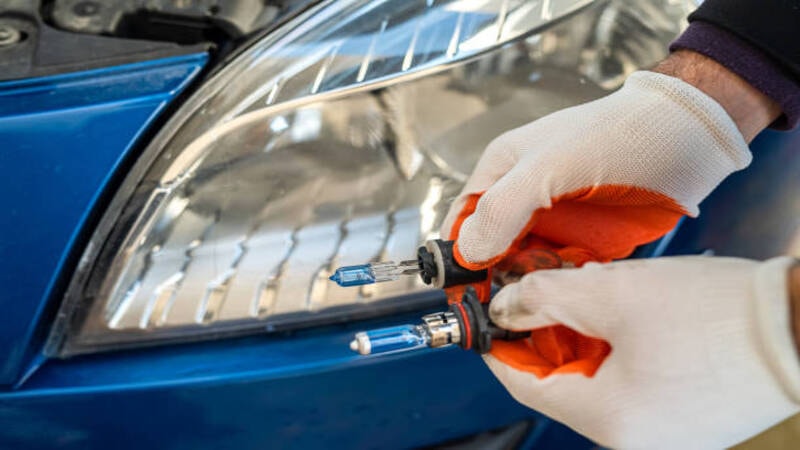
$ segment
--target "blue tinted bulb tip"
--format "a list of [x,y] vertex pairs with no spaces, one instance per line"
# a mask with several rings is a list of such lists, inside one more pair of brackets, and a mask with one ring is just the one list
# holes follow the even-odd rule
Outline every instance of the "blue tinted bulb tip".
[[363,285],[376,283],[376,279],[370,265],[368,264],[361,265],[347,266],[338,268],[333,275],[329,277],[330,280],[336,282],[339,286],[346,287]]

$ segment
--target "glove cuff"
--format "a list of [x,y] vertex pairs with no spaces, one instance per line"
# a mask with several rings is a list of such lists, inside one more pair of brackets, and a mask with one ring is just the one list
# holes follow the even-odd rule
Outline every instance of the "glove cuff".
[[[637,71],[630,75],[625,84],[626,88],[634,87],[640,89],[656,92],[677,105],[692,116],[694,120],[703,125],[717,145],[715,149],[719,151],[732,162],[737,170],[742,169],[750,164],[752,157],[747,144],[737,126],[725,109],[715,100],[704,92],[692,85],[676,77],[649,71]],[[697,148],[698,152],[712,150]]]
[[789,257],[781,257],[769,260],[763,263],[758,267],[755,277],[755,301],[756,318],[765,356],[769,367],[787,395],[796,404],[800,404],[800,361],[793,337],[791,311],[788,295],[788,277],[789,269],[795,260]]
[[635,110],[637,114],[648,116],[655,126],[638,125],[652,134],[638,145],[650,150],[642,158],[651,161],[655,172],[645,175],[647,183],[641,185],[669,195],[685,208],[688,215],[695,216],[699,214],[698,204],[725,178],[733,172],[744,168],[750,164],[752,157],[746,142],[733,120],[719,103],[697,88],[677,78],[655,72],[639,71],[629,76],[619,94],[629,98],[628,105],[640,105]]

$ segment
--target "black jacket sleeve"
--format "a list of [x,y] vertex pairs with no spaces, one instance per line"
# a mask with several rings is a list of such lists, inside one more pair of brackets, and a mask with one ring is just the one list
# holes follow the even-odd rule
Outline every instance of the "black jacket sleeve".
[[689,16],[689,21],[704,21],[726,30],[754,46],[769,56],[797,79],[800,79],[800,0],[706,0],[698,9]]

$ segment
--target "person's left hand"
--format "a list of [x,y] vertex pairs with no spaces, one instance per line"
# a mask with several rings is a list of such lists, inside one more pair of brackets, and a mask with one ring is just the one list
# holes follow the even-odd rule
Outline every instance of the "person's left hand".
[[588,336],[604,339],[611,344],[611,352],[591,378],[578,373],[554,373],[542,379],[533,374],[542,360],[534,356],[535,340],[493,342],[492,354],[484,358],[495,375],[518,401],[564,423],[601,444],[617,448],[718,448],[735,444],[800,411],[800,365],[792,338],[787,293],[787,272],[792,259],[780,258],[761,263],[740,258],[677,257],[587,265],[582,268],[537,271],[502,289],[490,303],[490,317],[499,326],[513,330],[528,330],[562,324]]

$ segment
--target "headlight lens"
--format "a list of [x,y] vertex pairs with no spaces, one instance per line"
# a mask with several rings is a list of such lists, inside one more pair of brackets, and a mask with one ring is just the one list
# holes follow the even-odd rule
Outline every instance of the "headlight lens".
[[324,2],[272,33],[235,59],[193,96],[148,148],[122,186],[93,239],[72,282],[49,341],[48,354],[63,356],[102,349],[291,327],[372,314],[396,307],[425,287],[417,279],[407,279],[355,289],[340,288],[326,279],[336,266],[413,257],[418,243],[435,236],[440,222],[486,144],[502,132],[561,108],[602,96],[619,85],[627,73],[660,60],[694,2],[669,0],[593,2],[589,0],[530,0],[393,1],[339,0]]

